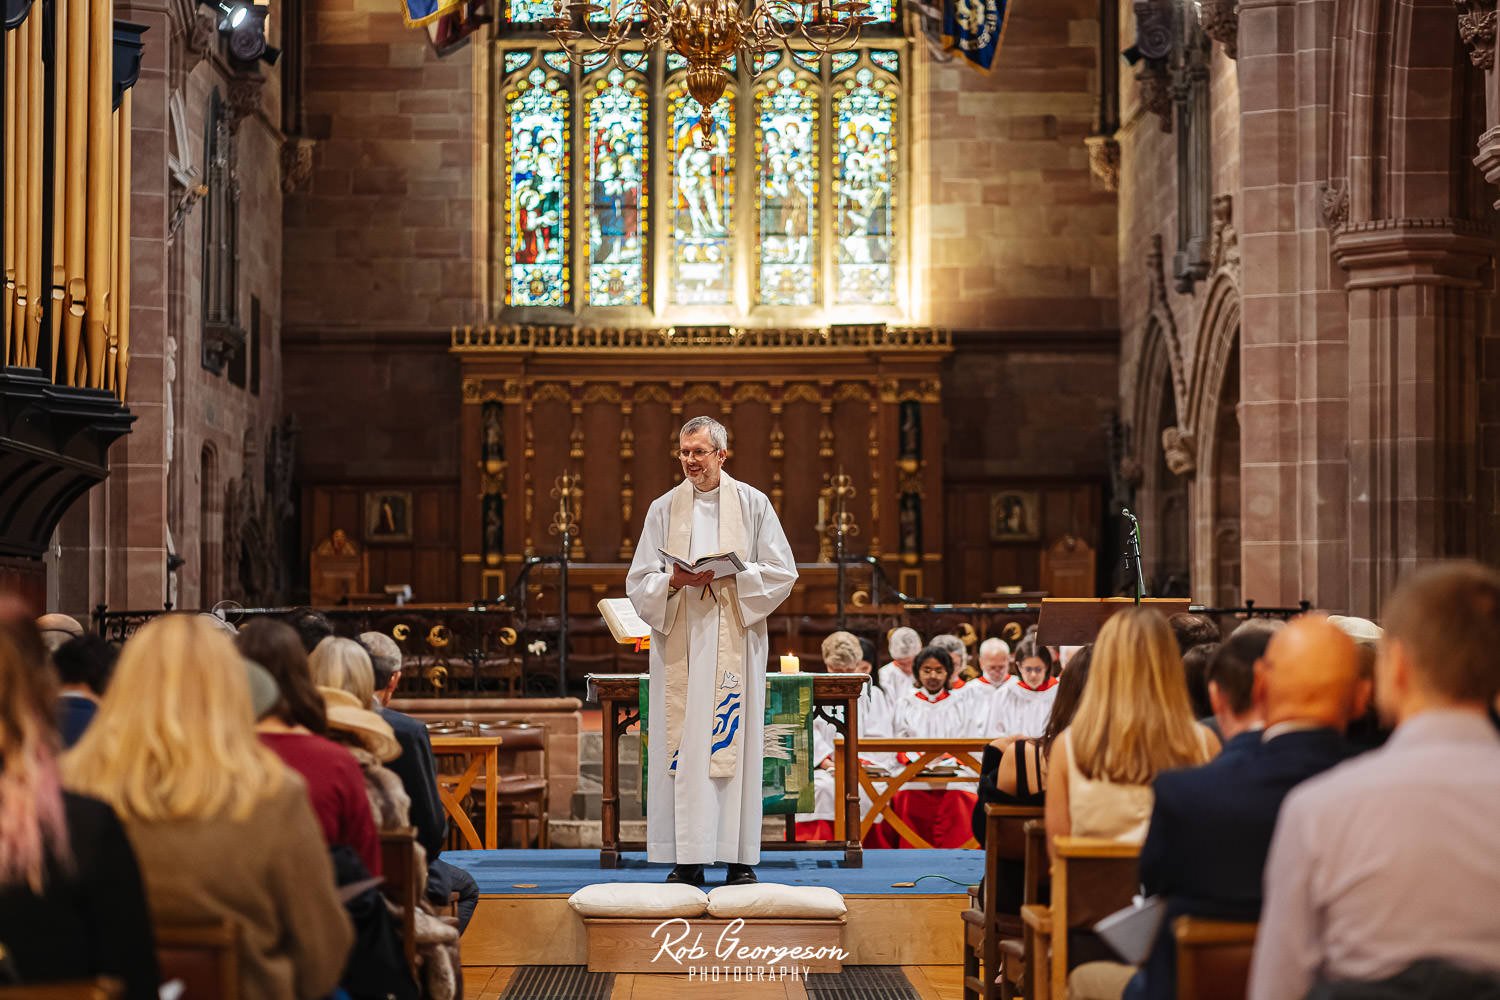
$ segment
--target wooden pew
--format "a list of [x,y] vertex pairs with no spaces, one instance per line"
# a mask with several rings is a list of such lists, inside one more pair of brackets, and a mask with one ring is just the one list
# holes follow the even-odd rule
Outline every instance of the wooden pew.
[[0,1000],[121,1000],[125,995],[124,985],[118,980],[107,977],[101,977],[96,979],[10,986],[0,986]]
[[[1023,827],[1024,843],[1024,873],[1022,907],[1043,904],[1043,887],[1048,886],[1050,891],[1050,864],[1046,848],[1047,837],[1044,818],[1026,821]],[[1037,988],[1034,981],[1035,965],[1027,962],[1025,925],[1023,920],[1020,938],[1008,938],[1000,941],[1001,973],[1002,978],[1001,993],[1002,1000],[1014,1000],[1019,986],[1020,995],[1029,997],[1034,995]]]
[[1258,927],[1257,923],[1221,921],[1182,915],[1173,922],[1177,956],[1177,997],[1181,1000],[1243,1000],[1247,993],[1252,954]]
[[971,907],[961,915],[964,922],[964,969],[963,988],[965,1000],[999,1000],[1003,993],[995,981],[1000,972],[1000,942],[1002,938],[1020,938],[1021,926],[1018,914],[999,912],[998,899],[999,869],[1001,860],[1023,862],[1025,855],[1025,824],[1043,817],[1043,808],[994,804],[985,805],[985,863],[982,890],[977,899],[971,889]]
[[228,920],[218,924],[181,924],[157,923],[155,928],[156,948],[162,983],[180,979],[184,985],[183,1000],[240,1000],[239,926]]
[[381,861],[383,878],[382,893],[400,909],[403,946],[408,966],[415,971],[416,951],[415,912],[418,901],[425,890],[427,872],[417,870],[414,850],[416,831],[411,826],[398,830],[381,832]]
[[1068,931],[1086,929],[1110,913],[1129,905],[1139,883],[1139,846],[1091,838],[1059,837],[1055,839],[1050,908],[1036,904],[1023,906],[1021,914],[1025,928],[1029,989],[1026,1000],[1065,1000],[1067,993],[1068,959]]

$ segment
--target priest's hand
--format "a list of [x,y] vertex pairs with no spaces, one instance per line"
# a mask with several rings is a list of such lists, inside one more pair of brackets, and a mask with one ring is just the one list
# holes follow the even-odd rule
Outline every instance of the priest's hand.
[[674,590],[679,590],[688,587],[703,587],[709,585],[714,578],[712,570],[705,570],[696,574],[687,572],[682,566],[674,563],[669,586]]

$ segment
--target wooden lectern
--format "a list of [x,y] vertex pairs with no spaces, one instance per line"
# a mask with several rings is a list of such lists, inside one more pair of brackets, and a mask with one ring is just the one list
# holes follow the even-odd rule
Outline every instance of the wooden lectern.
[[[1047,598],[1043,600],[1038,620],[1038,635],[1040,643],[1050,646],[1076,646],[1094,642],[1105,621],[1118,612],[1133,605],[1135,601],[1128,597],[1106,598]],[[1141,605],[1152,608],[1168,618],[1172,615],[1188,611],[1190,601],[1186,598],[1145,598],[1140,601]]]

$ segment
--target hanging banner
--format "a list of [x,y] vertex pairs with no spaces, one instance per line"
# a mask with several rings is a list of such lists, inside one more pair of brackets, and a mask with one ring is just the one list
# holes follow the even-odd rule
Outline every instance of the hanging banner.
[[401,0],[402,10],[407,27],[417,27],[425,25],[459,6],[463,0]]
[[943,38],[945,47],[961,56],[977,69],[986,73],[990,71],[1001,43],[1007,18],[1009,0],[945,0],[944,7]]

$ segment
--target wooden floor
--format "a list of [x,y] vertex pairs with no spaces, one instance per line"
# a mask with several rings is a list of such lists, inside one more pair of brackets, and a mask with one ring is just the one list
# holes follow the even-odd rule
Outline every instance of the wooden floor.
[[[714,1000],[804,1000],[807,994],[801,981],[759,984],[713,984],[712,988],[700,981],[689,982],[687,976],[643,975],[620,974],[616,976],[611,1000],[705,1000],[706,993]],[[962,993],[962,966],[905,966],[902,971],[923,1000],[960,1000]],[[515,971],[515,967],[487,967],[469,966],[464,968],[465,996],[468,1000],[498,1000]]]

